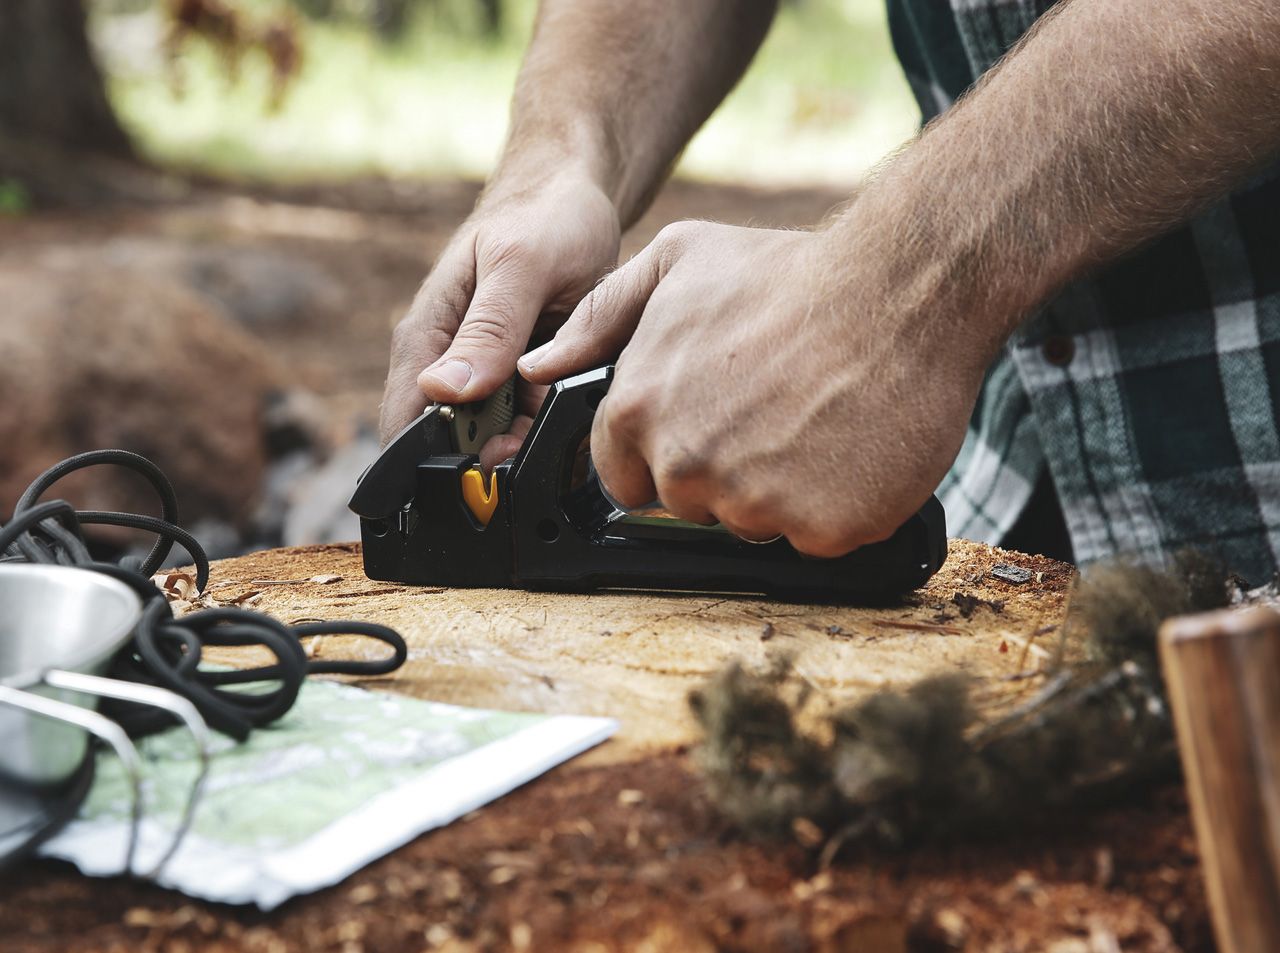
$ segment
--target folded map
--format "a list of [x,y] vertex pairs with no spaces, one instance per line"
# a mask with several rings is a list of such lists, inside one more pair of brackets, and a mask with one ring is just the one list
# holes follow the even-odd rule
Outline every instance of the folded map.
[[[610,737],[618,725],[611,719],[492,711],[442,704],[310,678],[288,715],[239,744],[218,734],[210,771],[189,833],[156,878],[160,884],[203,899],[272,909],[292,896],[327,887],[424,832],[449,823]],[[43,855],[69,860],[88,875],[113,876],[122,873],[130,825],[130,801],[125,773],[113,753],[99,753],[95,782],[79,816],[40,849]],[[137,745],[144,759],[143,816],[136,869],[148,869],[163,853],[176,830],[199,763],[190,735],[176,728],[145,738]]]

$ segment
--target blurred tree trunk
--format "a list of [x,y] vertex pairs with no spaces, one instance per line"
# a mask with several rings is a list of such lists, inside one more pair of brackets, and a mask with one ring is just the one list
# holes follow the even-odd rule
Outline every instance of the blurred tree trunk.
[[410,0],[374,0],[373,7],[373,19],[374,27],[383,39],[392,40],[399,38],[404,32],[408,19]]
[[502,13],[500,0],[480,0],[482,11],[483,27],[486,34],[491,37],[496,37],[501,33],[502,23]]
[[131,146],[106,97],[103,78],[92,55],[86,29],[86,14],[81,0],[0,0],[0,153],[11,140],[24,140],[65,150],[120,157],[132,156]]
[[156,194],[156,177],[135,160],[133,149],[107,98],[103,78],[92,53],[86,29],[86,12],[81,0],[0,0],[0,185],[17,184],[26,200],[39,205],[93,204],[105,201],[144,199]]

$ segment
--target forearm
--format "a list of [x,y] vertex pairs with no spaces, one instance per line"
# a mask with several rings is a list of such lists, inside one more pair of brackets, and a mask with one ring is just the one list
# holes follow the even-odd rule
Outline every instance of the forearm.
[[875,229],[895,291],[927,310],[930,300],[944,299],[971,322],[963,331],[986,359],[1024,317],[1065,282],[1180,223],[1280,151],[1280,8],[1271,0],[1073,0],[1045,19],[1028,39],[966,97],[888,165],[831,230],[836,240]]
[[511,131],[494,181],[522,182],[560,164],[588,175],[613,201],[624,227],[640,215],[686,143],[738,80],[764,37],[776,7],[776,0],[690,0],[676,4],[662,0],[542,0],[532,40],[520,73],[512,107]]

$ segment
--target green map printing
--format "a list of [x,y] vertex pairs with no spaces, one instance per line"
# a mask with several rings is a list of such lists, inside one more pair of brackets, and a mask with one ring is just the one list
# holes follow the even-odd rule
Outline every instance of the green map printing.
[[[305,683],[292,710],[272,726],[255,730],[242,745],[214,733],[212,765],[192,828],[195,833],[224,844],[270,850],[292,847],[375,796],[442,762],[508,736],[548,718],[544,715],[465,709],[313,679]],[[193,739],[184,729],[173,728],[138,742],[143,759],[143,800],[145,816],[169,829],[176,827],[198,765]],[[80,817],[89,821],[128,821],[129,801],[126,774],[113,753],[98,755],[97,778]]]

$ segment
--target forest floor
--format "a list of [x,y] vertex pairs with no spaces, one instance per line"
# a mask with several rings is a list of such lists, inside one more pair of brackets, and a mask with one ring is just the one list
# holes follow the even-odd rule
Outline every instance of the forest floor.
[[[0,877],[0,946],[17,951],[109,950],[336,951],[499,950],[733,950],[1113,953],[1117,951],[1206,953],[1213,949],[1194,839],[1180,785],[1084,818],[1063,818],[1061,828],[1008,842],[898,852],[854,851],[823,870],[811,844],[751,841],[718,816],[703,790],[686,744],[616,762],[598,759],[562,768],[455,825],[413,842],[339,886],[270,914],[193,902],[165,890],[119,880],[89,881],[56,863],[34,864]],[[147,206],[42,214],[0,222],[0,258],[72,248],[213,247],[307,263],[331,280],[321,307],[249,327],[297,385],[318,395],[337,446],[376,420],[392,324],[403,314],[431,261],[477,198],[476,184],[366,181],[333,186],[240,188],[206,183],[171,201]],[[816,221],[843,196],[823,189],[763,190],[675,182],[625,242],[624,255],[636,251],[668,221],[691,217],[791,227]],[[948,566],[948,581],[966,577],[962,561],[982,555],[967,549]],[[1058,614],[1069,573],[1050,585]]]
[[[300,315],[260,315],[249,329],[266,342],[266,350],[285,365],[294,382],[320,396],[334,421],[374,423],[386,372],[391,328],[405,312],[434,258],[470,211],[480,191],[477,182],[457,181],[415,183],[372,179],[325,186],[261,186],[241,188],[215,183],[181,186],[185,194],[171,201],[79,211],[33,213],[23,217],[0,219],[0,259],[70,249],[127,250],[133,258],[160,244],[195,254],[215,248],[238,256],[259,252],[270,261],[299,262],[316,267],[329,281],[321,306]],[[687,218],[703,218],[734,223],[789,227],[814,223],[845,197],[837,191],[821,188],[776,190],[677,182],[668,185],[651,210],[624,239],[623,258],[635,253],[666,223]],[[248,276],[254,282],[271,276],[270,270]]]

